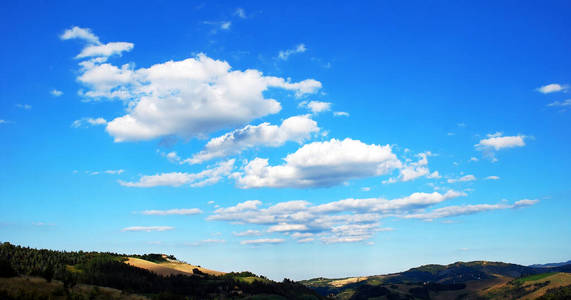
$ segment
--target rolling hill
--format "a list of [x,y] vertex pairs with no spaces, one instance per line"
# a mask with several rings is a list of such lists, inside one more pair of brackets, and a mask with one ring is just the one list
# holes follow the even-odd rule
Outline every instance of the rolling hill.
[[342,278],[337,279],[317,278],[300,282],[324,295],[334,299],[534,299],[571,285],[570,265],[547,268],[537,268],[500,262],[474,261],[472,262],[458,262],[447,265],[426,265],[410,269],[400,273],[362,277]]
[[113,253],[89,252],[69,252],[27,248],[4,243],[0,247],[0,299],[130,299],[134,300],[155,299],[390,299],[544,299],[550,300],[571,299],[571,265],[561,265],[550,267],[533,267],[507,263],[486,261],[458,262],[447,265],[426,265],[391,274],[331,279],[318,278],[297,282],[285,279],[281,282],[276,282],[249,272],[221,272],[186,263],[164,254],[129,255]]

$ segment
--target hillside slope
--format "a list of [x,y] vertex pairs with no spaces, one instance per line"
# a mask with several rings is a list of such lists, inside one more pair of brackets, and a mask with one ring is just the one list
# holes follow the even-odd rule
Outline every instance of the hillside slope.
[[550,268],[536,268],[500,262],[474,261],[472,262],[458,262],[447,265],[425,265],[399,273],[383,275],[334,279],[318,278],[300,282],[324,295],[336,299],[367,299],[371,298],[380,299],[533,299],[545,295],[547,291],[571,285],[571,274],[564,272],[569,272],[570,266],[562,266]]

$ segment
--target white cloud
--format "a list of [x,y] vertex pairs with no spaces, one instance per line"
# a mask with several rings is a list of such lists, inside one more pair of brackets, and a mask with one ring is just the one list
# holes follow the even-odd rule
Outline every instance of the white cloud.
[[362,186],[361,191],[365,191],[366,192],[371,190],[371,188],[369,187],[363,187]]
[[225,30],[229,30],[231,26],[232,23],[229,21],[225,21],[221,23],[220,28],[220,29]]
[[567,85],[563,85],[555,83],[551,83],[553,84],[548,84],[540,87],[536,89],[541,93],[546,94],[556,92],[564,91],[568,89],[570,87]]
[[556,101],[552,102],[547,105],[549,107],[566,107],[571,106],[571,99],[567,99],[563,101]]
[[122,231],[127,232],[133,232],[142,231],[146,232],[159,231],[159,232],[173,230],[174,228],[175,227],[167,226],[134,226],[130,227],[127,227],[122,229]]
[[413,214],[405,215],[404,218],[413,218],[418,219],[431,220],[439,218],[449,217],[472,214],[480,212],[496,210],[517,208],[534,205],[539,201],[537,200],[533,200],[525,199],[517,201],[513,204],[479,204],[473,205],[455,206],[451,206],[435,209],[430,212],[426,213]]
[[212,59],[201,53],[196,57],[178,61],[172,61],[156,64],[148,68],[134,69],[131,64],[118,67],[108,63],[82,62],[82,69],[78,81],[89,89],[81,94],[87,98],[94,99],[107,98],[127,101],[127,113],[110,121],[105,129],[117,142],[143,140],[148,140],[164,136],[175,135],[184,138],[201,137],[218,130],[239,126],[261,117],[279,112],[282,107],[277,100],[264,97],[263,93],[270,88],[277,88],[294,91],[296,96],[314,93],[321,88],[321,83],[312,79],[296,82],[291,82],[282,78],[265,76],[258,70],[250,69],[243,71],[232,70],[228,62]]
[[279,224],[269,227],[268,232],[285,232],[300,231],[304,231],[309,230],[307,226],[303,224],[295,224],[279,223]]
[[338,117],[342,116],[347,117],[351,115],[347,112],[339,111],[335,111],[337,112],[333,112],[333,115],[337,117]]
[[91,45],[84,48],[81,53],[76,56],[76,58],[99,57],[107,57],[115,55],[121,55],[122,52],[127,52],[132,50],[134,46],[134,43],[122,42],[112,42],[107,44],[97,45]]
[[470,160],[471,162],[475,162],[479,161],[479,159],[475,157],[471,157]]
[[125,171],[123,169],[120,169],[116,170],[105,170],[104,173],[108,174],[117,175],[121,174]]
[[[106,174],[115,175],[119,175],[125,172],[123,169],[116,169],[118,170],[113,170],[95,171],[85,171],[84,173],[88,175],[95,175]],[[78,172],[76,169],[72,172],[75,174],[79,173]]]
[[234,13],[234,15],[238,16],[239,18],[246,19],[247,17],[245,10],[242,8],[237,8]]
[[263,234],[260,231],[256,230],[245,230],[247,231],[239,232],[235,232],[232,234],[239,237],[248,236],[255,236]]
[[81,39],[87,41],[88,43],[95,44],[100,44],[99,39],[95,34],[93,34],[89,28],[82,28],[75,26],[70,29],[68,29],[59,37],[63,40],[76,39]]
[[498,180],[501,178],[498,176],[489,176],[484,179],[488,180]]
[[528,138],[524,135],[510,136],[503,136],[503,133],[497,132],[493,134],[488,134],[486,139],[480,140],[478,144],[475,145],[476,150],[481,151],[489,158],[493,161],[498,161],[495,157],[495,152],[500,150],[505,149],[525,146],[525,139]]
[[74,121],[71,126],[73,128],[78,128],[85,127],[102,125],[106,125],[107,121],[105,119],[98,117],[100,118],[84,118],[77,120]]
[[239,186],[243,188],[272,187],[282,188],[287,187],[299,188],[332,186],[340,184],[350,179],[383,175],[396,168],[401,168],[401,163],[388,145],[382,146],[373,144],[369,145],[357,140],[347,138],[342,141],[335,139],[329,141],[309,143],[300,148],[294,153],[289,154],[284,160],[285,164],[274,166],[270,166],[267,159],[256,158],[248,163],[241,172],[237,172],[233,174]]
[[529,206],[533,205],[539,202],[539,200],[533,199],[521,199],[523,200],[516,201],[513,206],[513,208],[517,208]]
[[279,147],[289,141],[294,141],[300,143],[310,138],[311,134],[319,131],[317,123],[308,116],[295,116],[284,120],[280,126],[272,125],[268,123],[263,123],[259,125],[248,125],[243,128],[235,130],[218,137],[211,139],[206,145],[204,149],[190,158],[183,161],[184,163],[197,164],[215,158],[237,154],[249,148],[258,146],[273,147]]
[[16,104],[16,107],[24,110],[31,110],[32,108],[32,106],[28,104]]
[[298,106],[306,108],[312,112],[313,114],[317,114],[321,112],[328,111],[331,109],[331,103],[329,102],[315,101],[301,101]]
[[216,183],[230,174],[234,166],[235,159],[230,159],[230,160],[218,163],[216,166],[208,168],[205,170],[198,173],[189,173],[177,172],[143,176],[136,182],[126,182],[121,180],[117,181],[123,186],[130,187],[144,187],[142,188],[161,186],[167,186],[178,187],[184,185],[189,185],[193,187],[199,187]]
[[418,154],[419,160],[416,162],[408,163],[404,165],[400,168],[400,175],[396,178],[390,178],[382,182],[385,184],[390,183],[395,183],[398,181],[404,182],[413,180],[423,176],[429,178],[439,178],[441,177],[438,171],[433,172],[431,173],[427,166],[428,164],[428,157],[434,155],[429,151]]
[[302,53],[306,51],[307,49],[304,44],[300,44],[295,47],[296,48],[280,51],[277,57],[283,60],[287,60],[289,56],[293,54]]
[[0,124],[6,124],[11,122],[3,119],[0,119]]
[[466,175],[459,178],[455,179],[452,178],[447,180],[448,183],[464,182],[475,181],[476,179],[477,178],[473,175],[469,174],[470,175]]
[[56,89],[52,89],[50,92],[51,95],[55,97],[59,97],[59,96],[63,95],[63,92]]
[[146,210],[141,212],[141,214],[146,215],[158,215],[162,216],[167,215],[194,215],[202,213],[201,209],[195,208],[192,208],[188,209],[180,209],[160,210]]
[[81,28],[76,26],[65,31],[60,37],[62,40],[79,39],[86,41],[87,45],[82,50],[76,57],[79,59],[93,57],[98,57],[100,58],[89,61],[88,64],[82,64],[84,66],[98,62],[104,62],[106,58],[115,55],[121,55],[122,52],[127,52],[132,50],[134,46],[134,43],[124,42],[113,42],[105,44],[102,44],[97,36],[91,32],[90,28]]
[[240,242],[241,244],[246,245],[252,245],[271,244],[277,244],[282,243],[286,240],[278,238],[277,238],[262,238],[264,239],[245,240]]
[[266,208],[262,208],[262,201],[252,200],[239,203],[234,206],[218,209],[206,219],[213,221],[223,221],[241,224],[256,224],[267,227],[266,232],[281,233],[295,239],[312,238],[317,235],[326,243],[338,242],[363,241],[370,238],[376,232],[393,230],[389,228],[381,228],[379,221],[382,217],[397,216],[414,212],[450,199],[467,195],[464,193],[451,190],[443,194],[437,192],[429,193],[415,193],[405,197],[389,200],[381,198],[347,199],[317,205],[313,205],[306,201],[293,201],[281,202]]

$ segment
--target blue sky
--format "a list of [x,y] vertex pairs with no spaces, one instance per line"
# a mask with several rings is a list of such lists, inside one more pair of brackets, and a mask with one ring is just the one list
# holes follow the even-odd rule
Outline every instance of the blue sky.
[[300,279],[388,273],[427,263],[449,263],[460,260],[495,260],[526,264],[568,260],[571,252],[570,190],[571,148],[571,58],[571,6],[567,1],[541,3],[534,1],[472,3],[408,1],[352,4],[347,2],[278,3],[256,2],[120,2],[69,2],[54,4],[21,1],[2,4],[0,118],[0,240],[38,248],[112,251],[126,253],[166,252],[186,261],[222,271],[248,270],[280,280],[284,277]]

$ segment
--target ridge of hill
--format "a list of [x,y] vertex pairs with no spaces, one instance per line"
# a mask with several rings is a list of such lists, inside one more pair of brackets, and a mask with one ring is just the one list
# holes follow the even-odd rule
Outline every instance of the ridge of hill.
[[[3,242],[0,246],[0,299],[156,299],[224,299],[228,298],[245,299],[323,299],[314,291],[291,280],[285,279],[281,282],[274,282],[262,276],[258,276],[250,272],[226,273],[204,269],[177,261],[174,257],[165,256],[160,254],[128,255],[114,253],[57,251],[16,246]],[[144,263],[143,269],[129,263]]]
[[549,291],[553,292],[558,289],[564,291],[564,287],[571,285],[571,265],[567,265],[548,268],[536,268],[514,264],[500,262],[480,261],[458,262],[447,265],[441,265],[433,264],[416,267],[403,272],[383,275],[330,279],[321,277],[300,282],[312,288],[322,295],[335,299],[476,299],[533,299],[546,295]]

